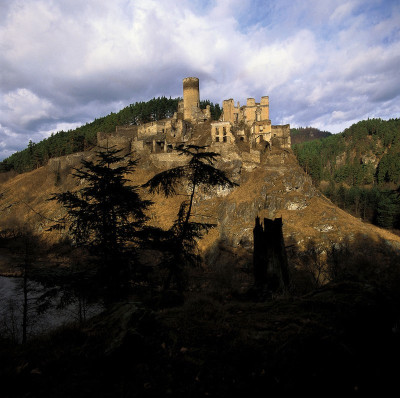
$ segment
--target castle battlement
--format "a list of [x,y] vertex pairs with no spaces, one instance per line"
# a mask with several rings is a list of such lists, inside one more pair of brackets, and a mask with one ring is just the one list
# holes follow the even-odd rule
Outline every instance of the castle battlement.
[[[242,142],[248,145],[240,149],[247,148],[247,152],[257,149],[262,151],[273,146],[290,149],[291,145],[290,134],[290,125],[274,126],[269,118],[269,96],[262,96],[259,103],[255,102],[255,98],[247,98],[246,105],[241,106],[238,101],[236,107],[233,98],[223,101],[223,112],[219,121],[211,121],[211,116],[209,104],[205,109],[200,109],[200,96],[199,79],[195,77],[188,77],[183,79],[183,100],[179,102],[177,111],[172,118],[155,121],[138,126],[130,127],[117,127],[115,134],[105,137],[103,133],[98,133],[98,140],[99,146],[106,138],[112,145],[113,139],[118,146],[123,142],[130,145],[129,149],[137,152],[160,153],[170,153],[178,145],[191,143],[196,126],[204,123],[200,133],[207,136],[202,137],[202,142],[208,145],[221,147],[238,144]],[[123,141],[118,137],[123,134]],[[212,122],[208,124],[204,124],[207,120]],[[196,140],[200,139],[196,135]]]

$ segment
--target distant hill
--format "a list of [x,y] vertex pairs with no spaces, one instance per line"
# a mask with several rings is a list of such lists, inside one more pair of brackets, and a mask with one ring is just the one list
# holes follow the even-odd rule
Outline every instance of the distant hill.
[[383,120],[379,119],[368,119],[357,123],[340,133],[316,140],[293,145],[293,149],[301,166],[312,177],[314,184],[321,187],[326,195],[341,207],[360,217],[384,227],[400,228],[400,200],[398,192],[400,184],[400,119]]
[[308,174],[312,176],[314,182],[318,184],[322,180],[344,183],[350,186],[358,186],[368,184],[379,184],[390,183],[394,185],[400,185],[400,119],[391,119],[386,121],[381,119],[369,119],[357,123],[340,133],[316,140],[293,145],[293,149],[300,163]]
[[310,141],[314,140],[328,137],[332,135],[333,134],[327,131],[322,131],[316,128],[312,127],[299,127],[297,128],[292,128],[291,131],[291,141],[292,145],[299,144]]

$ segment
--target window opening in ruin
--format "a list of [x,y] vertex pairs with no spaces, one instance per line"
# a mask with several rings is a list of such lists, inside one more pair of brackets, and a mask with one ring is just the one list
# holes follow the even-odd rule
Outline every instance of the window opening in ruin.
[[240,137],[240,141],[244,141],[244,137]]
[[234,114],[235,122],[238,122],[238,114],[236,114],[238,113]]
[[220,129],[216,128],[216,135],[219,135],[219,130]]
[[219,142],[219,137],[217,135],[216,140],[216,142]]
[[225,135],[223,138],[223,142],[227,142],[227,138]]
[[223,135],[226,135],[226,127],[223,127]]

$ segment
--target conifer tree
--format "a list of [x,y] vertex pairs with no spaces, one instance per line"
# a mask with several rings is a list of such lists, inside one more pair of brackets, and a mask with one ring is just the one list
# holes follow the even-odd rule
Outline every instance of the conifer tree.
[[138,161],[128,160],[119,155],[120,151],[115,149],[102,148],[97,154],[98,162],[83,160],[81,169],[75,169],[74,176],[84,182],[85,186],[76,192],[69,191],[56,194],[50,200],[55,200],[66,209],[66,214],[59,224],[66,223],[70,233],[77,246],[87,247],[94,253],[100,256],[100,274],[107,282],[107,287],[115,290],[126,287],[132,274],[135,257],[135,250],[139,242],[139,235],[147,218],[145,212],[151,202],[140,198],[137,186],[128,185],[125,175],[133,173]]
[[197,240],[215,225],[206,223],[193,221],[193,212],[194,198],[200,190],[209,192],[215,187],[231,188],[237,185],[228,178],[225,172],[218,169],[213,166],[219,154],[206,151],[206,147],[193,145],[184,146],[182,145],[176,148],[180,155],[187,156],[189,160],[185,165],[175,167],[157,174],[144,185],[152,193],[160,193],[167,197],[179,194],[188,196],[181,204],[178,213],[177,218],[168,232],[163,247],[170,255],[164,263],[168,270],[168,275],[164,287],[168,288],[174,277],[178,290],[183,291],[183,277],[185,265],[195,263],[199,258],[197,251]]

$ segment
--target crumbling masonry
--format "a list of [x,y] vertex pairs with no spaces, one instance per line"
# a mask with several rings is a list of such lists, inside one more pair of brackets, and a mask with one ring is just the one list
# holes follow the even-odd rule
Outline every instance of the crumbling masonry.
[[109,145],[115,145],[137,153],[146,152],[153,154],[172,153],[175,147],[182,144],[190,144],[197,126],[203,125],[204,127],[201,131],[203,144],[212,146],[217,152],[228,151],[232,145],[237,145],[241,142],[247,143],[247,147],[241,146],[240,150],[254,155],[254,152],[265,150],[274,146],[290,149],[291,145],[290,134],[290,125],[272,125],[269,116],[269,96],[262,96],[260,103],[256,103],[254,98],[248,98],[245,106],[235,105],[234,99],[223,100],[223,112],[219,121],[212,121],[209,105],[204,109],[200,109],[200,100],[199,79],[195,77],[188,77],[183,80],[183,100],[179,102],[177,110],[171,118],[156,121],[137,126],[117,126],[115,134],[108,135],[98,132],[98,144],[104,147],[105,139]]

